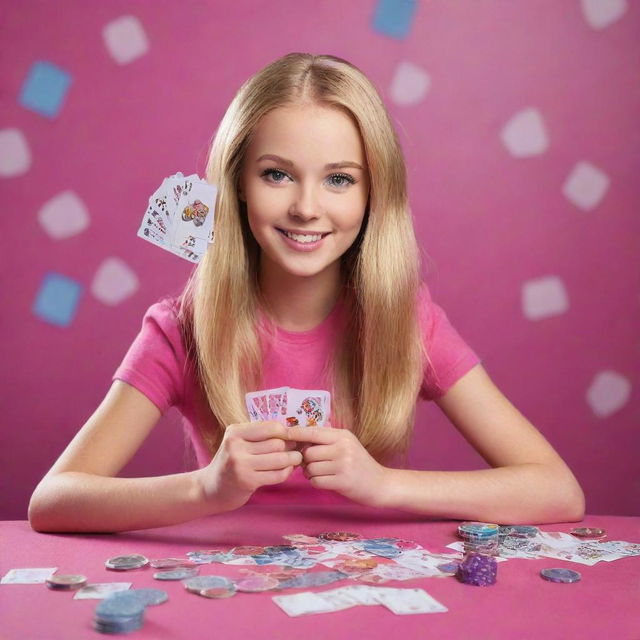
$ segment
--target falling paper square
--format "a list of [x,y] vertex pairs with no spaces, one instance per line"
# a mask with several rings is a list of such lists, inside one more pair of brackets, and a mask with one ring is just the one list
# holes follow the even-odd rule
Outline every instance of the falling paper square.
[[127,265],[124,261],[116,257],[111,257],[104,260],[98,269],[91,284],[91,292],[96,298],[105,304],[111,306],[116,305],[136,292],[139,287],[139,281],[136,275]]
[[595,377],[586,394],[587,401],[595,415],[599,417],[606,417],[616,412],[624,406],[628,401],[630,397],[632,387],[630,381],[625,377],[613,371],[601,371]]
[[57,116],[61,108],[63,101],[72,82],[72,76],[61,68],[49,62],[39,60],[32,65],[22,88],[19,98],[20,105],[47,117],[52,118]]
[[535,108],[528,108],[514,115],[505,126],[501,133],[502,142],[509,152],[515,157],[528,157],[542,154],[547,150],[549,143],[545,125],[541,115]]
[[524,316],[530,320],[537,320],[565,313],[569,308],[569,302],[565,287],[561,279],[555,276],[549,276],[525,282],[522,288],[522,306]]
[[620,19],[624,15],[627,10],[627,4],[626,0],[581,0],[583,14],[588,24],[594,29],[603,29]]
[[403,106],[413,105],[419,103],[426,95],[430,86],[430,77],[422,68],[407,61],[402,61],[397,65],[390,89],[390,98],[397,104]]
[[562,189],[563,193],[567,199],[580,209],[588,211],[596,207],[604,196],[609,187],[610,181],[607,175],[600,169],[585,161],[581,161],[576,164],[571,173],[565,182]]
[[70,189],[57,195],[42,206],[37,215],[39,222],[49,236],[57,240],[68,238],[85,230],[89,225],[89,214],[82,200]]
[[417,0],[378,0],[373,19],[373,28],[380,33],[398,39],[404,39],[408,34],[411,28],[417,4]]
[[126,64],[147,53],[149,49],[148,39],[141,23],[135,16],[129,15],[125,15],[108,23],[103,29],[103,39],[108,50],[113,59],[119,64]]
[[50,272],[45,275],[32,309],[34,314],[50,324],[65,327],[71,323],[75,315],[80,296],[82,292],[82,287],[78,282],[60,274]]
[[5,177],[12,177],[24,174],[28,171],[31,165],[31,153],[27,142],[24,136],[20,130],[15,128],[8,128],[0,131],[0,176]]

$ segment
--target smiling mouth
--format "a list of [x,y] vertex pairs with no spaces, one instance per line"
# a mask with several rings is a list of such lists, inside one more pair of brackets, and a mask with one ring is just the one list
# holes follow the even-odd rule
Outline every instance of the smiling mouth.
[[328,232],[322,233],[296,233],[277,228],[277,230],[284,235],[289,238],[297,242],[302,244],[311,243],[317,242],[329,234]]

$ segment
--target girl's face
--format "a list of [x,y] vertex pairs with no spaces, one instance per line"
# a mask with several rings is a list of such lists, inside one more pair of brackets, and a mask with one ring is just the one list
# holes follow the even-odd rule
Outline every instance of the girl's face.
[[312,104],[279,107],[265,115],[257,125],[245,156],[240,180],[239,197],[246,202],[249,226],[261,249],[261,270],[271,275],[286,274],[307,277],[333,270],[338,279],[341,257],[354,242],[362,225],[369,192],[369,179],[363,144],[358,130],[350,116],[340,109]]

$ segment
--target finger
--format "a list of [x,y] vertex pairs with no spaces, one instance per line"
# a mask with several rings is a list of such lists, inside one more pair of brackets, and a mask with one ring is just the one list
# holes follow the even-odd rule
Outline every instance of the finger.
[[285,442],[284,440],[277,438],[269,438],[271,439],[255,442],[248,442],[246,446],[248,452],[255,455],[278,452],[283,452],[289,450],[293,450],[295,443],[291,442]]
[[335,447],[332,445],[307,445],[307,446],[303,454],[304,460],[306,464],[313,462],[331,460],[335,459],[336,455]]
[[336,465],[334,461],[323,461],[319,462],[315,462],[305,465],[305,475],[307,478],[323,476],[336,474]]
[[317,444],[329,444],[333,442],[338,438],[341,437],[340,430],[324,427],[288,427],[286,430],[286,436],[288,440],[292,440],[298,442],[307,442]]
[[296,451],[285,452],[271,453],[253,456],[251,460],[251,466],[256,471],[263,471],[280,470],[292,466],[298,466],[302,461],[302,455]]
[[292,473],[295,467],[294,466],[290,466],[283,469],[278,470],[262,471],[258,472],[257,478],[260,486],[278,484],[284,482]]
[[267,440],[271,438],[279,438],[283,440],[288,440],[287,433],[287,429],[281,424],[275,421],[267,421],[263,422],[248,423],[236,425],[231,425],[226,429],[229,433],[228,437],[237,436],[244,440],[252,442],[257,442]]

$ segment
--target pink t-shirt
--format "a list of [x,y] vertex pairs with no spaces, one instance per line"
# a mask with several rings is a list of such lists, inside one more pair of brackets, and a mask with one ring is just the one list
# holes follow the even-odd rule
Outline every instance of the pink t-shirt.
[[[163,414],[174,405],[183,416],[184,428],[191,441],[200,467],[207,466],[212,456],[206,449],[196,427],[196,408],[202,399],[193,368],[188,362],[176,315],[176,299],[167,299],[152,305],[144,316],[141,329],[113,377],[126,382],[136,388],[151,400]],[[275,342],[260,328],[260,336],[263,349],[263,389],[289,386],[304,389],[331,389],[326,370],[327,359],[337,334],[341,329],[343,307],[338,304],[321,324],[309,331],[293,332],[278,328]],[[425,368],[420,397],[427,400],[438,399],[460,378],[479,362],[479,358],[454,329],[443,310],[432,301],[426,286],[421,289],[419,301],[419,315],[422,332],[430,362]]]

